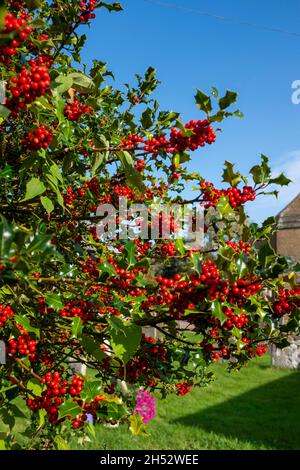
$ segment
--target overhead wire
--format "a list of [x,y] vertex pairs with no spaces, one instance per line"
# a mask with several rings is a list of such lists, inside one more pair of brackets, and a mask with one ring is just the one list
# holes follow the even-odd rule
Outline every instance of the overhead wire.
[[143,0],[147,3],[167,8],[180,10],[186,12],[208,17],[222,21],[225,21],[246,26],[263,30],[275,33],[279,33],[288,35],[296,37],[300,37],[300,33],[287,30],[280,28],[275,27],[271,27],[248,21],[242,20],[238,18],[229,17],[208,12],[188,7],[174,3],[171,3],[159,0]]

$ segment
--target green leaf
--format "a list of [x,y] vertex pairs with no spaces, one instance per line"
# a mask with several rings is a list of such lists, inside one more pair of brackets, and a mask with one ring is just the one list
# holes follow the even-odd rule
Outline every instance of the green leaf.
[[81,407],[74,401],[70,399],[66,401],[60,406],[58,412],[59,410],[58,418],[61,419],[66,417],[71,416],[71,418],[75,418],[81,411]]
[[2,104],[0,104],[0,118],[5,119],[9,116],[10,112],[11,111],[7,109],[9,108],[7,108]]
[[116,154],[120,160],[128,182],[129,186],[136,190],[137,189],[141,192],[143,193],[145,191],[145,187],[140,173],[135,169],[133,160],[129,152],[125,151],[117,151]]
[[269,267],[272,264],[276,257],[276,255],[272,247],[271,246],[269,241],[265,243],[262,246],[259,251],[258,256],[260,262],[263,266],[265,268]]
[[72,79],[73,83],[72,87],[76,90],[81,93],[89,93],[94,91],[95,89],[95,85],[92,79],[86,75],[80,72],[74,72],[68,75],[68,77]]
[[241,180],[241,176],[239,172],[235,172],[234,169],[234,164],[230,162],[226,161],[225,162],[225,168],[222,177],[223,177],[223,181],[228,183],[232,186],[236,186],[240,181]]
[[178,238],[177,240],[176,238],[175,244],[176,250],[178,250],[181,255],[185,255],[186,251],[183,238]]
[[226,215],[233,214],[234,211],[229,202],[228,197],[220,197],[218,202],[216,205],[216,209],[223,218]]
[[116,11],[114,12],[122,11],[123,9],[123,8],[119,2],[109,3],[104,2],[100,2],[100,5],[97,7],[96,8],[102,7],[106,8],[109,12]]
[[142,114],[141,119],[141,123],[144,129],[149,129],[153,124],[153,112],[151,108],[147,108]]
[[121,359],[123,363],[127,363],[130,358],[134,355],[138,348],[140,344],[142,332],[141,327],[130,322],[125,322],[123,321],[119,328],[111,328],[110,335],[111,341],[111,345],[116,356]]
[[49,198],[45,196],[41,196],[40,201],[41,199],[41,203],[45,209],[48,214],[50,214],[54,209],[54,205],[52,201]]
[[43,388],[41,384],[41,382],[36,379],[32,379],[28,381],[26,387],[27,389],[32,391],[34,395],[39,396],[39,398],[42,394]]
[[14,317],[16,322],[24,328],[27,333],[32,332],[38,337],[40,337],[40,332],[39,328],[38,328],[31,326],[29,318],[24,316],[18,315]]
[[99,264],[98,267],[100,272],[107,273],[112,276],[114,276],[116,273],[114,266],[112,264],[105,261],[105,262]]
[[248,270],[247,264],[245,263],[243,259],[243,255],[242,255],[236,260],[235,264],[239,278],[243,278],[247,272]]
[[212,87],[212,95],[214,98],[218,98],[219,94],[218,89],[216,87]]
[[54,439],[54,441],[56,445],[57,450],[61,451],[70,450],[70,448],[68,444],[61,436],[57,435],[56,435]]
[[[50,248],[51,247],[50,243],[51,237],[48,235],[43,233],[39,233],[34,236],[34,237],[29,245],[26,249],[27,253],[32,253],[38,251],[44,252]],[[52,246],[54,250],[54,246],[52,244]]]
[[73,321],[72,328],[72,335],[77,338],[81,337],[83,328],[83,323],[81,318],[79,317],[75,317]]
[[7,220],[2,216],[1,218],[0,227],[0,258],[6,258],[10,257],[10,249],[13,242],[15,238],[15,232],[12,226],[8,224]]
[[261,184],[266,182],[270,176],[271,172],[271,169],[268,163],[269,161],[268,157],[264,156],[266,155],[261,154],[261,161],[262,159],[261,165],[255,165],[255,166],[251,168],[250,173],[252,174],[253,180],[256,184]]
[[58,180],[62,183],[64,182],[63,177],[61,173],[61,171],[57,164],[53,162],[51,166],[50,165],[50,170],[49,170],[52,176]]
[[44,409],[39,409],[38,411],[39,419],[39,423],[38,430],[44,426],[45,422],[45,418],[47,415],[47,411]]
[[293,181],[288,178],[282,173],[278,176],[278,177],[270,179],[270,184],[276,184],[282,186],[287,186]]
[[96,434],[95,427],[91,422],[87,422],[85,425],[85,429],[87,433],[88,433],[91,438],[96,438]]
[[66,76],[63,76],[61,75],[57,77],[53,83],[52,87],[60,94],[62,94],[69,90],[73,85],[73,79],[70,75]]
[[226,320],[227,318],[228,317],[224,314],[221,303],[218,301],[216,300],[212,302],[211,307],[212,315],[220,321],[222,325]]
[[238,94],[229,90],[228,89],[225,95],[225,96],[220,99],[219,102],[220,109],[223,110],[227,108],[232,104],[237,101],[237,98]]
[[0,9],[0,28],[1,30],[4,25],[4,20],[8,12],[7,11],[5,7],[3,6],[1,6]]
[[158,116],[158,120],[157,121],[160,126],[167,126],[171,124],[171,123],[179,118],[179,113],[173,112],[161,111]]
[[211,98],[200,90],[198,88],[196,93],[195,98],[196,103],[200,110],[204,111],[207,114],[209,114],[212,110]]
[[46,303],[48,306],[56,311],[62,310],[64,307],[64,305],[61,299],[61,294],[51,293],[45,296],[45,299]]
[[99,343],[97,344],[90,336],[86,335],[81,335],[83,336],[79,339],[85,351],[99,361],[102,361],[106,356],[104,352],[102,350]]
[[127,259],[128,265],[129,267],[135,265],[136,260],[134,255],[136,250],[136,243],[129,241],[124,247],[127,253]]
[[146,426],[143,422],[143,420],[141,416],[137,414],[133,414],[135,415],[131,415],[129,418],[130,427],[129,428],[131,432],[134,436],[146,436],[148,435]]
[[26,0],[26,7],[30,10],[34,10],[40,7],[41,5],[41,0]]
[[104,162],[105,154],[101,153],[97,153],[94,157],[93,160],[93,164],[91,170],[91,175],[94,176],[96,175],[97,170],[102,164]]
[[195,268],[199,275],[200,274],[202,273],[202,256],[199,254],[193,252],[191,256],[191,260]]
[[84,383],[84,387],[81,393],[81,399],[85,401],[85,402],[89,402],[94,401],[95,397],[99,395],[102,389],[102,384],[99,380],[91,379],[86,379]]
[[8,164],[6,164],[4,168],[1,170],[0,171],[0,178],[2,179],[9,178],[13,173],[13,167]]
[[46,189],[44,183],[39,180],[38,178],[34,177],[29,180],[26,186],[26,191],[25,196],[22,200],[21,202],[23,202],[32,199],[41,194],[45,192]]

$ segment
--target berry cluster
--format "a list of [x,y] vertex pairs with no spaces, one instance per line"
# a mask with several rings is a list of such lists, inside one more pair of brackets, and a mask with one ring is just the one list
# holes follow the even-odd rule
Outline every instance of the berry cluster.
[[14,312],[11,308],[10,306],[5,306],[1,304],[0,307],[0,327],[4,327],[5,324],[9,318],[14,316]]
[[95,10],[95,6],[97,2],[96,0],[85,0],[79,2],[80,9],[80,13],[79,20],[82,22],[87,23],[90,19],[94,19],[96,15],[92,12]]
[[66,302],[64,308],[59,311],[60,314],[64,317],[80,317],[84,323],[89,317],[90,317],[95,306],[94,302],[83,301],[75,300],[71,300],[73,301]]
[[228,328],[228,329],[232,329],[234,326],[238,328],[243,328],[244,325],[248,323],[249,320],[244,312],[242,312],[239,314],[237,314],[236,310],[235,310],[231,308],[224,308],[224,313],[228,318],[225,323]]
[[188,150],[195,151],[199,146],[203,147],[207,144],[212,144],[216,139],[216,135],[208,120],[200,120],[196,121],[192,120],[185,125],[185,129],[190,130],[194,133],[190,136],[186,137],[182,130],[178,130],[175,128],[171,128],[170,143],[173,152],[184,151]]
[[190,392],[191,388],[188,382],[184,382],[176,384],[176,388],[177,388],[176,394],[179,395],[183,396]]
[[73,397],[79,397],[83,387],[83,380],[78,376],[74,377],[70,385],[68,385],[68,381],[63,379],[58,371],[54,372],[55,373],[47,372],[44,378],[41,379],[41,382],[46,385],[46,390],[43,391],[40,397],[36,397],[33,399],[28,399],[27,403],[31,410],[35,412],[41,409],[45,409],[47,413],[49,421],[54,424],[58,422],[58,408],[63,403],[65,394],[69,394]]
[[99,313],[102,315],[106,315],[111,314],[109,315],[117,316],[121,315],[121,312],[117,311],[117,310],[110,306],[106,306],[106,307],[99,306],[98,309]]
[[98,395],[92,402],[84,404],[83,409],[83,413],[76,416],[71,425],[75,428],[82,428],[87,420],[88,419],[87,414],[90,414],[95,420],[96,416],[96,412],[99,407],[99,402],[107,400],[105,399],[107,398],[103,395]]
[[134,164],[135,169],[140,172],[143,173],[145,169],[146,165],[146,162],[142,159],[137,159],[137,160]]
[[[151,337],[143,335],[139,351],[136,354],[126,365],[126,380],[130,383],[134,383],[138,380],[143,380],[147,385],[152,386],[155,381],[158,377],[166,362],[167,351],[162,342]],[[124,367],[121,367],[119,371],[119,376],[122,380],[124,376]]]
[[69,119],[74,122],[78,122],[82,116],[92,111],[92,107],[88,106],[84,103],[80,103],[78,100],[74,100],[71,104],[66,105],[64,112],[64,115]]
[[227,241],[226,244],[232,248],[237,252],[242,252],[248,255],[250,254],[251,245],[252,247],[251,243],[245,244],[241,239],[238,243],[230,241]]
[[27,150],[33,151],[37,151],[41,149],[45,149],[49,146],[53,139],[52,135],[51,130],[47,130],[45,126],[43,125],[36,128],[33,132],[29,131],[26,136],[22,136],[22,143]]
[[156,249],[157,252],[164,257],[172,257],[175,255],[176,251],[176,247],[174,242],[167,242],[165,243]]
[[252,350],[254,351],[252,352],[260,357],[268,351],[268,347],[262,344],[259,344],[256,349]]
[[276,299],[273,305],[274,315],[279,318],[285,315],[288,315],[298,308],[300,307],[300,288],[296,288],[294,289],[283,289],[279,290],[279,294]]
[[[36,412],[41,409],[45,409],[47,413],[49,422],[56,425],[65,419],[60,420],[58,411],[60,406],[69,394],[73,399],[75,404],[82,407],[82,414],[77,415],[72,421],[72,425],[74,428],[78,428],[82,427],[87,419],[87,413],[91,414],[96,418],[96,412],[99,406],[99,402],[105,400],[105,396],[102,395],[96,396],[92,402],[83,404],[82,400],[80,400],[80,395],[83,389],[84,380],[77,375],[74,376],[70,384],[62,376],[60,372],[57,371],[53,372],[47,372],[41,380],[41,383],[46,385],[46,389],[42,392],[41,396],[34,397],[27,400],[27,404],[32,411]],[[67,419],[71,419],[70,415]]]
[[26,333],[20,326],[19,329],[24,332],[22,334],[16,338],[13,338],[8,341],[7,350],[8,354],[13,357],[24,356],[28,356],[30,360],[34,360],[36,352],[36,341],[31,338],[28,333]]
[[200,185],[202,193],[203,201],[205,202],[204,207],[207,209],[217,205],[221,197],[228,197],[229,202],[232,208],[238,207],[244,204],[248,201],[254,201],[256,196],[255,190],[250,186],[244,186],[242,190],[236,187],[230,187],[225,190],[221,190],[215,189],[213,183],[209,182],[201,182]]
[[5,65],[9,65],[12,56],[17,53],[17,48],[23,43],[24,43],[28,35],[31,33],[32,29],[28,26],[26,20],[22,17],[17,19],[13,14],[9,13],[4,17],[4,28],[0,31],[2,35],[3,34],[14,34],[14,38],[9,45],[0,46],[0,61],[4,63]]
[[146,139],[135,134],[130,134],[126,139],[122,138],[122,148],[127,149],[140,149],[153,154],[154,157],[161,151],[172,153],[181,152],[189,150],[194,151],[199,147],[203,147],[207,144],[213,143],[216,139],[216,135],[208,120],[201,121],[203,120],[196,121],[192,120],[185,125],[185,129],[192,131],[190,135],[186,136],[184,131],[173,128],[171,130],[169,139],[162,135]]
[[30,61],[30,67],[29,71],[25,66],[21,66],[21,71],[17,76],[12,78],[8,86],[8,89],[12,95],[6,102],[6,106],[11,112],[13,116],[17,116],[20,111],[25,109],[27,105],[33,102],[38,97],[43,95],[49,90],[50,84],[50,78],[47,67],[40,65],[36,65],[34,61]]

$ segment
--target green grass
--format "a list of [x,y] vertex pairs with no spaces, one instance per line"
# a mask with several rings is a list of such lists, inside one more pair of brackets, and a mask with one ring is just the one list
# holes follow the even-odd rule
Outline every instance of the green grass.
[[162,449],[210,450],[225,449],[300,449],[300,372],[270,368],[270,358],[266,356],[238,372],[228,373],[225,366],[220,364],[214,366],[216,380],[206,388],[194,390],[184,397],[169,396],[166,400],[158,400],[158,415],[148,426],[150,437],[133,437],[125,425],[112,429],[98,425],[96,429],[96,439],[84,448],[115,450],[138,449],[149,450]]

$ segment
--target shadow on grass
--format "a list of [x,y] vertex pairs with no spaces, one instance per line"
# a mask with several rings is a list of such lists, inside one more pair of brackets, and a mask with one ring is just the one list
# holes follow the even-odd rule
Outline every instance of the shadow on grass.
[[236,438],[241,441],[247,441],[257,445],[275,449],[300,449],[300,372],[295,372],[281,379],[275,380],[265,385],[255,388],[248,392],[237,396],[222,403],[172,421],[185,426],[200,428],[208,432],[213,432],[228,438]]

